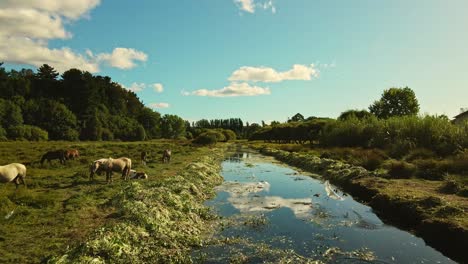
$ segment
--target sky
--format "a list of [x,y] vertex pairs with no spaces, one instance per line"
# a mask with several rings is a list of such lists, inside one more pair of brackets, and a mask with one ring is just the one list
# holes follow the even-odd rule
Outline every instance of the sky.
[[462,107],[468,107],[468,1],[462,0],[346,0],[134,0],[0,0],[0,59],[7,69],[37,68],[45,62],[62,73],[71,68],[77,68],[98,75],[108,76],[127,89],[134,91],[145,105],[163,114],[176,114],[187,120],[226,118],[241,118],[245,122],[278,121],[283,122],[298,112],[305,116],[336,117],[347,109],[365,109],[381,96],[384,90],[393,87],[410,87],[415,91],[422,113],[455,116]]

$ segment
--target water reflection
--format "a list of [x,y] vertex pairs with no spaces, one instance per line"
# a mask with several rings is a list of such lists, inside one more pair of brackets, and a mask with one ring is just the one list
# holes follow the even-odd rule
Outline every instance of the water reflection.
[[326,263],[455,263],[435,250],[425,245],[424,241],[408,233],[384,224],[368,207],[353,200],[350,196],[345,196],[336,186],[310,177],[289,167],[279,164],[273,164],[271,160],[257,154],[244,152],[233,155],[223,163],[224,184],[217,188],[218,197],[206,203],[218,211],[223,217],[222,229],[214,236],[213,241],[223,241],[199,250],[197,254],[202,254],[205,263],[231,263],[235,256],[241,257],[243,263],[276,262],[280,259],[285,262],[298,263],[309,263],[314,259]]

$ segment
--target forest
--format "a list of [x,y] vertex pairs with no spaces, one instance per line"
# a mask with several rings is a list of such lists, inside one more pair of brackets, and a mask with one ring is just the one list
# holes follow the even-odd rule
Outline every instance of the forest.
[[42,65],[36,72],[28,69],[6,71],[0,64],[0,140],[29,140],[33,141],[52,140],[64,140],[68,141],[85,140],[94,141],[107,140],[137,141],[162,138],[175,139],[192,138],[193,134],[197,136],[207,129],[228,129],[234,131],[238,137],[249,136],[249,125],[244,129],[242,120],[238,118],[209,120],[204,119],[191,123],[176,115],[163,115],[145,106],[134,92],[125,89],[109,77],[95,76],[90,73],[76,69],[70,69],[61,75],[52,67],[46,64]]

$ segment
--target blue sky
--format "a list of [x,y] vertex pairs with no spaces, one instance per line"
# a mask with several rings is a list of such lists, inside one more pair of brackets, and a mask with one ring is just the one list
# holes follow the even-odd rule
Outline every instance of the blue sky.
[[365,109],[381,95],[384,89],[408,86],[415,91],[420,103],[422,113],[456,115],[462,107],[468,107],[468,33],[467,2],[462,0],[441,1],[437,0],[388,1],[364,0],[156,0],[127,1],[123,0],[43,1],[39,4],[32,0],[19,1],[1,0],[0,5],[0,23],[9,27],[0,27],[0,61],[4,61],[7,68],[36,67],[46,62],[60,71],[75,67],[101,75],[106,75],[129,89],[133,89],[145,104],[163,114],[176,114],[188,120],[237,117],[250,122],[284,121],[298,112],[306,116],[336,117],[346,109]]

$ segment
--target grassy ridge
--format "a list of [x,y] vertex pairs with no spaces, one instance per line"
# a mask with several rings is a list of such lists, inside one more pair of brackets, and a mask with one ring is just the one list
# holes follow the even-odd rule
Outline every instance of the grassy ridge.
[[[136,188],[147,188],[169,184],[165,179],[171,179],[185,169],[187,165],[212,152],[212,150],[204,148],[195,148],[182,142],[166,141],[152,141],[148,142],[119,143],[61,142],[4,142],[0,144],[0,164],[19,162],[28,164],[27,181],[28,189],[21,188],[16,192],[14,184],[0,184],[0,263],[36,263],[49,257],[62,254],[80,244],[98,228],[104,226],[117,226],[127,220],[127,214],[122,208],[122,202],[118,202],[127,193],[134,194]],[[138,170],[144,170],[149,176],[149,180],[129,183],[120,180],[120,176],[114,173],[114,183],[109,185],[105,184],[105,176],[99,176],[91,183],[88,178],[88,166],[93,160],[110,156],[114,157],[127,156],[133,160],[133,167]],[[82,156],[78,160],[70,161],[63,165],[54,160],[51,165],[45,163],[43,167],[38,162],[42,154],[49,149],[78,148]],[[166,148],[172,149],[173,158],[170,164],[160,163],[161,152]],[[140,166],[139,157],[142,150],[150,152],[149,161],[146,167]]]
[[280,145],[270,144],[250,144],[254,148],[261,149],[262,153],[273,156],[282,161],[309,171],[322,174],[331,181],[341,186],[355,197],[367,202],[377,211],[379,215],[397,225],[412,230],[425,239],[428,244],[434,247],[456,260],[466,260],[468,256],[465,247],[468,240],[468,198],[458,195],[444,192],[445,181],[431,181],[419,178],[401,179],[389,179],[384,171],[369,171],[359,166],[354,166],[340,161],[318,157],[314,151],[292,152],[279,150]]

